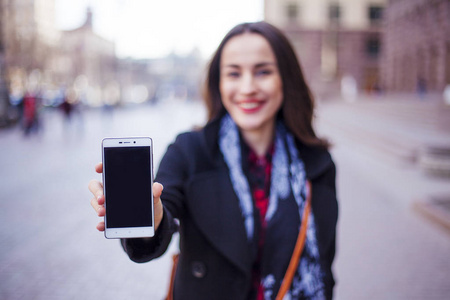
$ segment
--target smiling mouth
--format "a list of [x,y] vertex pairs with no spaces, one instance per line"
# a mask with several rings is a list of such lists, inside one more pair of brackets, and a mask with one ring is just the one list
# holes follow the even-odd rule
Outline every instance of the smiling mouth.
[[261,106],[262,104],[262,102],[240,102],[242,103],[238,103],[238,106],[243,109],[246,110],[253,110]]

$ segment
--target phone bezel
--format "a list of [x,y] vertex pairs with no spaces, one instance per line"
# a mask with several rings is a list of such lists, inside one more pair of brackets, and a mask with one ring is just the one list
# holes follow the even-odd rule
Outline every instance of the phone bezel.
[[[154,179],[153,164],[153,140],[149,137],[124,137],[122,138],[104,138],[102,141],[102,153],[103,171],[102,175],[103,179],[103,190],[105,197],[105,209],[106,211],[107,202],[106,185],[108,184],[105,180],[105,148],[118,147],[140,147],[144,146],[150,148],[150,166],[149,166],[151,174],[151,186],[153,186]],[[153,237],[155,233],[154,226],[154,215],[153,198],[151,202],[152,218],[152,226],[134,227],[122,227],[120,228],[108,227],[106,213],[104,217],[105,227],[104,236],[109,239],[126,238],[134,238]]]

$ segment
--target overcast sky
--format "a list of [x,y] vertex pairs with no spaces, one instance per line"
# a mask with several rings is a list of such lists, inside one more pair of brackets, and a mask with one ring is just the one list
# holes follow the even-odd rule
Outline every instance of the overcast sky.
[[263,19],[263,0],[124,0],[56,0],[56,20],[58,28],[64,30],[74,29],[84,23],[87,6],[92,8],[94,20],[94,30],[100,35],[116,42],[117,55],[121,57],[151,58],[164,56],[173,51],[179,54],[185,54],[191,51],[194,47],[198,47],[205,57],[209,57],[227,31],[240,22],[259,21]]

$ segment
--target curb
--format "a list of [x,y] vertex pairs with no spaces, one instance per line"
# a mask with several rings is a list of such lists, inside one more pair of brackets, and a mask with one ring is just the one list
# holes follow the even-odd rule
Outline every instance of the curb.
[[413,205],[413,209],[436,224],[441,226],[450,235],[450,195],[445,196],[439,196],[431,197],[426,200],[422,200],[414,201]]

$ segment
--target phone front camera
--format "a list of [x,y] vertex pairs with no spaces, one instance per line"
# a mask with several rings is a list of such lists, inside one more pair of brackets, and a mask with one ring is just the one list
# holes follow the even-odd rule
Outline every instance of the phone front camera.
[[136,143],[136,141],[133,142]]

